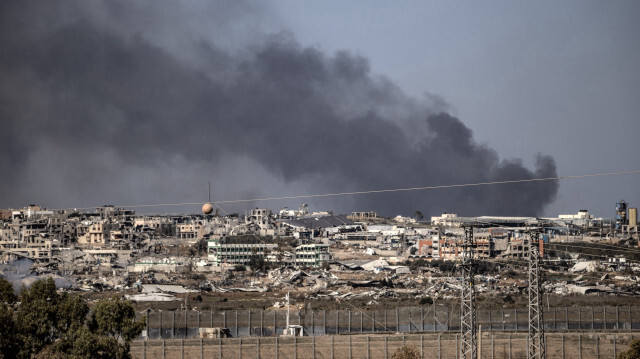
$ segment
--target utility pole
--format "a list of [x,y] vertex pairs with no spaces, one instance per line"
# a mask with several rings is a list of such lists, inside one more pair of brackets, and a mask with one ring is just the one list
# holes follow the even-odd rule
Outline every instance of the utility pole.
[[464,226],[464,235],[463,254],[462,263],[458,266],[461,270],[461,311],[460,315],[461,319],[461,337],[460,348],[461,358],[466,359],[477,359],[477,340],[475,300],[474,280],[475,268],[475,261],[473,257],[473,226]]
[[546,351],[544,327],[543,312],[541,284],[540,271],[540,233],[536,230],[530,232],[529,243],[529,248],[528,273],[529,283],[528,292],[529,296],[528,315],[529,320],[528,341],[528,359],[546,359]]

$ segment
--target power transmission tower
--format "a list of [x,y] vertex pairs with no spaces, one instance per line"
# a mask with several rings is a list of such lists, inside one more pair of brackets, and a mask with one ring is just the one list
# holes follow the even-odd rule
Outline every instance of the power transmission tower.
[[473,226],[465,226],[464,230],[463,259],[460,265],[462,277],[461,290],[461,341],[460,345],[461,358],[466,359],[477,359],[477,343],[476,314],[474,300],[474,284],[475,262],[473,255]]
[[542,359],[546,358],[546,351],[543,314],[540,269],[540,244],[539,233],[537,230],[530,232],[529,245],[528,275],[529,277],[529,303],[528,307],[529,311],[528,354],[528,359]]

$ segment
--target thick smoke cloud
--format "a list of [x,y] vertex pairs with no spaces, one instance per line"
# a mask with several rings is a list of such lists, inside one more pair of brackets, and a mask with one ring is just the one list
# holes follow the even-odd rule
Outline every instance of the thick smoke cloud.
[[[261,30],[237,24],[255,24],[270,11],[250,2],[225,1],[200,7],[212,13],[209,23],[190,18],[189,12],[173,2],[95,2],[33,3],[21,1],[5,1],[0,4],[0,123],[0,165],[4,170],[1,207],[20,207],[33,202],[53,207],[76,207],[106,203],[118,205],[206,200],[206,180],[211,179],[216,198],[225,199],[481,182],[556,176],[554,159],[538,154],[534,171],[526,168],[517,160],[501,160],[493,150],[474,141],[471,129],[449,114],[438,99],[413,100],[387,79],[372,74],[366,59],[346,51],[330,54],[300,44],[287,32],[264,35]],[[421,211],[427,216],[450,210],[466,215],[536,215],[555,197],[558,186],[556,181],[419,192],[386,194],[315,200],[312,204],[341,212],[370,209],[388,215]],[[255,206],[278,207],[283,203],[260,203]]]

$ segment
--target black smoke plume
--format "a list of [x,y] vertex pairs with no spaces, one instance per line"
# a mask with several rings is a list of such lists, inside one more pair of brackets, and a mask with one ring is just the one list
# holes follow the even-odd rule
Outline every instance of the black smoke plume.
[[[3,1],[0,5],[0,119],[0,165],[3,170],[0,207],[21,207],[34,202],[50,207],[79,207],[109,203],[118,205],[206,201],[206,182],[211,179],[216,200],[223,199],[369,190],[481,182],[556,176],[554,159],[538,154],[534,171],[515,160],[501,160],[493,150],[474,141],[471,131],[458,119],[448,114],[439,100],[411,98],[389,80],[371,73],[367,59],[344,51],[329,55],[316,48],[303,46],[288,32],[265,33],[249,24],[270,22],[271,10],[254,2],[222,1],[200,6],[198,18],[184,3],[147,1],[59,2]],[[556,196],[558,182],[545,182],[319,199],[311,201],[312,206],[344,213],[354,210],[374,210],[386,215],[413,214],[417,209],[429,216],[452,210],[463,215],[536,215]],[[252,203],[271,208],[294,202]],[[243,207],[230,205],[232,211]]]

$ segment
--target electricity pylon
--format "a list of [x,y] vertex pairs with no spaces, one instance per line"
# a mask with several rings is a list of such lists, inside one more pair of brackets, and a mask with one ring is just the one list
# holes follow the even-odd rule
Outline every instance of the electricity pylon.
[[473,257],[473,226],[464,226],[464,238],[462,262],[460,265],[462,277],[461,290],[461,339],[460,348],[461,358],[466,359],[477,359],[477,338],[475,300],[474,280],[475,266],[475,261]]
[[543,314],[540,269],[540,240],[538,231],[530,231],[529,246],[528,274],[529,282],[528,292],[529,296],[529,303],[528,307],[529,311],[528,350],[528,359],[542,359],[546,358],[546,351]]

